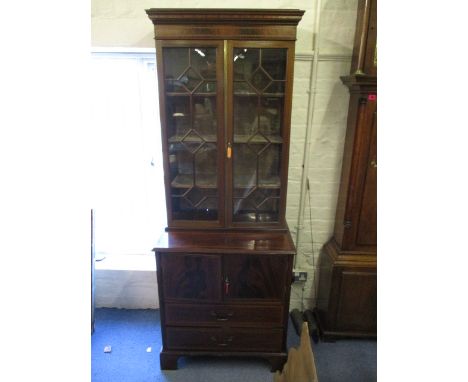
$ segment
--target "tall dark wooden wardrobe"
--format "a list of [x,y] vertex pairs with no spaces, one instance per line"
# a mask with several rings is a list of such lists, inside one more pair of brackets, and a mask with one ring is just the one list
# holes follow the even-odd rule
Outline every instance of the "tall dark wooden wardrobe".
[[265,9],[150,9],[146,11],[154,26],[156,45],[168,227],[155,249],[163,346],[160,356],[161,369],[176,369],[179,356],[203,355],[239,357],[264,357],[271,363],[272,370],[281,369],[287,357],[286,343],[293,260],[295,249],[285,218],[296,28],[304,12],[300,10]]
[[377,0],[359,0],[354,49],[350,75],[340,79],[349,88],[350,98],[340,187],[337,205],[334,234],[330,241],[324,246],[320,260],[318,300],[315,312],[322,337],[326,339],[345,337],[375,337],[377,333],[377,48],[376,44],[377,28]]

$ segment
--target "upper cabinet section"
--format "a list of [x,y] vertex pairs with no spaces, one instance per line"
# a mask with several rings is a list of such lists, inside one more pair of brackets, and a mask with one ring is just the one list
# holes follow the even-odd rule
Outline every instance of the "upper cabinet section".
[[169,229],[260,228],[286,229],[285,216],[294,57],[294,44],[297,24],[304,12],[296,10],[222,10],[153,9],[146,11],[155,25],[155,33],[167,209]]

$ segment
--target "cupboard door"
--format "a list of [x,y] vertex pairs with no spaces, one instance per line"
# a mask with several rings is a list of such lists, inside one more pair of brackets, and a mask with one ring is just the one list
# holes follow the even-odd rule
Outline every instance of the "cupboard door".
[[163,145],[165,152],[167,203],[169,214],[169,225],[177,226],[181,221],[183,225],[197,225],[201,222],[208,226],[220,226],[224,224],[224,169],[223,157],[224,153],[223,58],[222,42],[191,42],[171,42],[159,43],[158,52],[161,56],[160,63],[160,97],[162,106],[163,138]]
[[216,301],[221,301],[221,257],[214,255],[184,254],[161,254],[161,262],[163,295],[166,299]]
[[286,292],[287,278],[289,265],[287,256],[276,255],[272,256],[264,255],[234,255],[230,256],[224,256],[224,273],[223,278],[224,288],[224,296],[225,300],[232,300],[241,299],[243,300],[282,301]]
[[340,280],[340,288],[337,303],[336,326],[337,330],[350,331],[363,331],[376,332],[377,328],[377,275],[375,269],[369,269],[365,268],[359,269],[351,269],[338,269]]
[[231,115],[228,136],[228,151],[232,147],[229,188],[231,204],[229,214],[233,225],[266,224],[280,224],[284,217],[283,199],[285,194],[285,184],[287,167],[287,143],[289,139],[290,107],[290,83],[288,62],[291,51],[285,44],[245,43],[236,42],[232,45],[230,60],[229,84]]

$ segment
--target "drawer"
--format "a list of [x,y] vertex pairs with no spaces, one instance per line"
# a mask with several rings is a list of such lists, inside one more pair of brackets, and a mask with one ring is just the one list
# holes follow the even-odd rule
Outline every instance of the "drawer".
[[264,306],[260,305],[249,305],[210,304],[181,304],[171,303],[165,305],[165,320],[167,325],[172,325],[193,326],[197,325],[210,326],[220,326],[279,327],[283,326],[283,307],[279,305]]
[[166,339],[165,348],[172,350],[187,350],[228,351],[261,351],[278,352],[282,351],[283,330],[279,329],[241,328],[230,329],[214,328],[202,328],[166,327]]

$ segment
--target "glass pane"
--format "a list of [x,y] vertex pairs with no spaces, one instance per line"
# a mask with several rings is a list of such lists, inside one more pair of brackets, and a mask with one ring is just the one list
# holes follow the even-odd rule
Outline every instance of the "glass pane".
[[285,82],[283,81],[272,81],[270,85],[266,88],[264,92],[265,94],[284,95],[285,87]]
[[217,88],[216,83],[217,82],[209,81],[207,82],[203,82],[200,86],[199,85],[195,91],[196,94],[205,94],[216,95]]
[[195,155],[195,185],[202,188],[207,187],[216,188],[217,172],[216,160],[217,158],[217,146],[214,144],[206,143],[199,149]]
[[248,82],[244,81],[235,81],[234,84],[234,94],[237,95],[255,95],[257,94],[255,90]]
[[233,148],[233,155],[234,187],[237,188],[241,188],[250,189],[256,185],[257,181],[257,154],[246,145],[242,144],[235,144]]
[[191,117],[190,110],[190,101],[189,97],[185,96],[176,96],[172,97],[166,97],[166,104],[167,134],[170,139],[175,136],[179,137],[179,139],[189,131],[190,127],[190,121]]
[[216,188],[209,188],[193,186],[189,188],[172,188],[173,219],[190,220],[214,220],[218,218],[218,193]]
[[196,72],[191,68],[190,68],[181,76],[180,80],[185,86],[188,90],[192,91],[200,85],[203,81],[202,77]]
[[173,143],[169,144],[169,160],[170,176],[171,186],[175,188],[187,188],[193,186],[193,167],[192,163],[193,159],[193,154],[187,149],[186,144],[180,143]]
[[262,49],[261,66],[265,71],[272,79],[279,80],[285,80],[286,76],[286,60],[287,58],[286,53],[286,49]]
[[164,48],[163,52],[164,72],[164,77],[166,81],[166,91],[171,92],[186,92],[187,90],[181,80],[185,71],[189,68],[189,52],[188,48]]
[[271,144],[258,154],[259,167],[258,170],[259,185],[262,187],[280,187],[280,167],[281,149],[281,145],[275,145]]
[[217,175],[218,162],[217,136],[218,128],[217,103],[216,48],[192,47],[179,48],[163,48],[164,75],[166,88],[166,109],[168,145],[172,210],[172,216],[174,220],[218,220],[219,197],[217,189],[218,183]]
[[258,97],[234,96],[234,109],[233,107],[234,115],[234,142],[241,142],[241,136],[249,136],[257,131],[257,121],[258,110],[257,112],[258,104]]
[[283,114],[283,98],[266,97],[262,97],[260,100],[261,107],[259,112],[260,116],[260,121],[258,131],[266,135],[271,136],[277,136],[271,139],[280,139],[281,133],[281,129]]
[[243,48],[234,50],[233,139],[233,222],[277,222],[279,218],[282,140],[282,128],[284,101],[287,49],[258,49]]
[[192,99],[194,104],[193,106],[194,114],[193,129],[200,135],[208,141],[212,142],[216,142],[217,128],[216,100],[216,97],[204,97],[194,96]]
[[202,78],[216,80],[216,48],[192,48],[191,51],[191,65],[194,70],[199,73]]
[[259,55],[260,49],[249,49],[243,48],[241,49],[234,49],[234,80],[250,80],[254,71],[259,67]]

